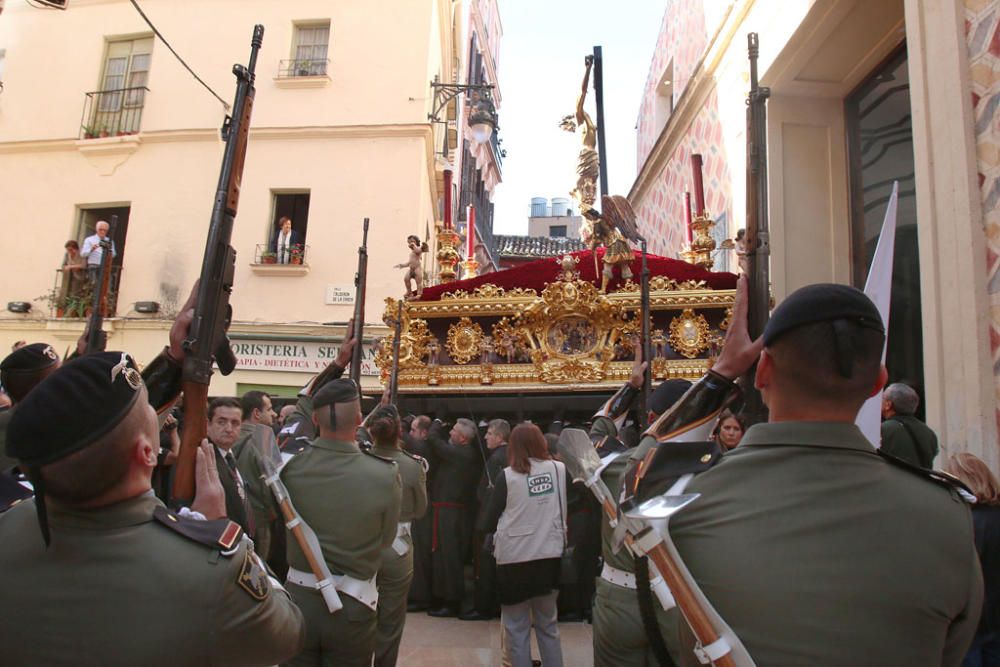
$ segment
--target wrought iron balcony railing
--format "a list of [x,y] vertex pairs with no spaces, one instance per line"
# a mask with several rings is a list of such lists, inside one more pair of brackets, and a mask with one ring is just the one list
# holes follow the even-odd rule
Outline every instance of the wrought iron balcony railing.
[[[59,318],[68,317],[86,317],[90,315],[93,306],[94,288],[92,277],[87,268],[68,270],[56,269],[53,288],[44,297],[48,302],[52,316]],[[116,315],[122,266],[112,266],[107,299],[107,316],[112,317]]]
[[80,138],[85,139],[135,134],[139,131],[146,93],[150,90],[146,87],[127,88],[89,92],[85,94],[85,102],[81,121]]
[[273,244],[257,244],[255,250],[254,263],[259,265],[278,264],[285,264],[300,265],[305,264],[305,260],[309,245],[295,244],[289,247],[286,253],[279,253],[272,250]]
[[278,78],[308,77],[311,76],[326,76],[329,59],[294,59],[292,60],[280,60],[279,66]]

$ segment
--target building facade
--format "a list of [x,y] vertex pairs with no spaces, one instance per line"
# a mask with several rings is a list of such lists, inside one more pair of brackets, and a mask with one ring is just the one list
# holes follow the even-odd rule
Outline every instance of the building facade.
[[[371,343],[388,331],[381,321],[385,298],[403,293],[403,270],[392,268],[407,259],[406,235],[429,240],[440,221],[442,167],[437,158],[447,129],[428,120],[434,97],[429,81],[452,82],[468,65],[462,27],[470,4],[459,0],[401,2],[244,0],[237,5],[221,0],[146,0],[141,6],[151,21],[205,83],[203,87],[174,57],[127,0],[69,0],[64,11],[37,8],[25,0],[11,0],[0,18],[0,77],[0,210],[18,240],[0,253],[10,279],[0,287],[0,302],[27,301],[34,305],[28,314],[4,312],[0,320],[0,350],[19,340],[51,342],[61,354],[81,332],[85,323],[66,307],[83,298],[63,283],[64,243],[92,235],[96,221],[116,215],[115,314],[105,322],[111,349],[126,349],[142,360],[151,358],[164,346],[171,319],[199,273],[223,149],[219,131],[235,89],[232,63],[246,63],[255,22],[266,29],[257,65],[256,95],[238,213],[232,239],[237,255],[231,336],[239,364],[235,374],[213,378],[212,394],[232,394],[260,386],[290,396],[335,354],[354,309],[354,280],[364,217],[369,219],[364,385],[378,385]],[[292,237],[276,247],[281,219],[291,219]],[[157,313],[137,313],[136,302],[157,302]],[[432,281],[435,265],[429,252],[424,258],[425,272]]]
[[[914,383],[923,397],[924,415],[941,439],[943,453],[971,450],[1000,471],[1000,449],[997,442],[1000,326],[1000,172],[995,125],[1000,88],[1000,3],[990,0],[870,0],[736,1],[668,0],[638,119],[638,176],[629,195],[653,252],[674,257],[686,245],[682,192],[691,185],[690,154],[704,155],[706,207],[716,222],[716,239],[732,238],[745,223],[746,157],[745,97],[748,89],[747,33],[759,33],[761,85],[770,86],[767,132],[772,287],[777,301],[799,286],[817,281],[864,285],[893,181],[900,189],[887,362],[891,379]],[[731,252],[717,256],[716,269],[735,269]]]

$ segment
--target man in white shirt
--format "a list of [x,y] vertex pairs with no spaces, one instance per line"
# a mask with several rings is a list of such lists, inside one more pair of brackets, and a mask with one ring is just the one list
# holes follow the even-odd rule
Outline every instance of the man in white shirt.
[[[103,254],[103,250],[100,244],[107,237],[110,227],[108,223],[102,220],[97,222],[95,228],[95,234],[87,237],[84,241],[83,246],[80,252],[81,257],[86,258],[88,271],[89,276],[92,282],[96,281],[101,263]],[[113,240],[111,243],[111,250],[112,258],[116,257],[116,250]]]

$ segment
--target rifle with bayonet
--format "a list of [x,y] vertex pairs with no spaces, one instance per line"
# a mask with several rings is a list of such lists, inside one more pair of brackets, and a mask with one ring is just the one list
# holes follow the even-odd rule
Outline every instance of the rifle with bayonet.
[[106,337],[102,331],[103,319],[108,313],[108,299],[112,269],[113,253],[113,235],[117,228],[118,216],[112,215],[107,235],[99,243],[101,250],[101,259],[98,273],[94,286],[92,310],[87,329],[86,352],[88,354],[105,350],[106,345]]
[[191,500],[194,495],[194,469],[196,449],[206,435],[208,390],[214,362],[224,376],[232,373],[236,362],[226,333],[233,314],[229,300],[233,285],[236,251],[230,244],[233,226],[237,211],[255,93],[254,85],[257,56],[262,44],[264,27],[258,23],[254,28],[248,65],[236,64],[232,70],[238,81],[232,115],[226,117],[221,132],[225,147],[218,185],[214,200],[198,287],[198,299],[188,336],[184,342],[185,356],[182,369],[185,426],[176,468],[173,495],[175,500]]
[[358,250],[358,268],[355,278],[356,293],[355,300],[355,308],[353,322],[353,337],[355,344],[353,351],[350,370],[350,377],[360,389],[361,366],[363,355],[363,339],[368,255],[367,250],[367,239],[369,227],[369,218],[365,217],[363,223],[363,238],[362,243]]
[[[769,243],[767,176],[766,123],[766,105],[771,89],[759,85],[757,67],[759,46],[757,33],[748,33],[748,50],[750,65],[750,89],[747,99],[747,153],[746,226],[745,240],[749,286],[748,332],[752,340],[760,336],[768,319],[770,302],[769,265],[770,248]],[[758,391],[754,387],[755,364],[739,381],[745,400],[742,412],[751,423],[767,421],[767,410]]]
[[642,320],[640,329],[642,352],[642,359],[646,365],[643,375],[643,383],[638,403],[639,407],[638,424],[642,427],[646,426],[652,391],[652,363],[650,328],[650,273],[647,263],[647,243],[644,237],[640,237],[641,253],[641,263],[640,290],[641,306],[640,311]]

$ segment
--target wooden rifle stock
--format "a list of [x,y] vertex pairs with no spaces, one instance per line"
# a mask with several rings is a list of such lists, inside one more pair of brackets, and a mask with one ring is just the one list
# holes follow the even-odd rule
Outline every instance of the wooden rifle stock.
[[87,335],[86,353],[89,354],[105,350],[106,342],[102,329],[103,320],[108,314],[108,297],[112,270],[113,252],[113,235],[117,228],[118,216],[112,215],[107,235],[100,243],[102,253],[98,276],[94,288],[92,311],[88,324]]
[[[770,88],[759,86],[757,68],[759,46],[757,33],[748,33],[748,52],[750,64],[750,89],[747,100],[747,149],[746,226],[745,242],[749,285],[748,296],[748,332],[753,340],[761,335],[769,317],[770,296],[769,263],[770,250],[769,243],[766,130],[766,104],[770,94]],[[751,423],[767,421],[767,410],[758,391],[754,387],[755,366],[739,380],[745,399],[743,411]]]
[[361,379],[361,366],[363,355],[363,341],[365,306],[367,271],[367,239],[370,219],[366,217],[363,222],[363,241],[358,250],[358,268],[355,278],[356,292],[355,297],[354,328],[353,337],[356,345],[353,350],[350,371],[350,377],[360,389]]
[[226,144],[205,247],[194,314],[184,345],[185,354],[182,374],[185,426],[177,461],[172,496],[176,503],[191,501],[195,495],[194,472],[197,447],[205,436],[207,424],[207,397],[214,362],[225,376],[235,368],[235,360],[226,332],[232,315],[229,298],[233,285],[236,254],[230,243],[233,225],[237,212],[255,90],[254,85],[257,56],[262,44],[264,29],[259,23],[254,29],[248,65],[234,64],[233,73],[238,80],[232,116],[227,116],[222,127],[222,135]]

